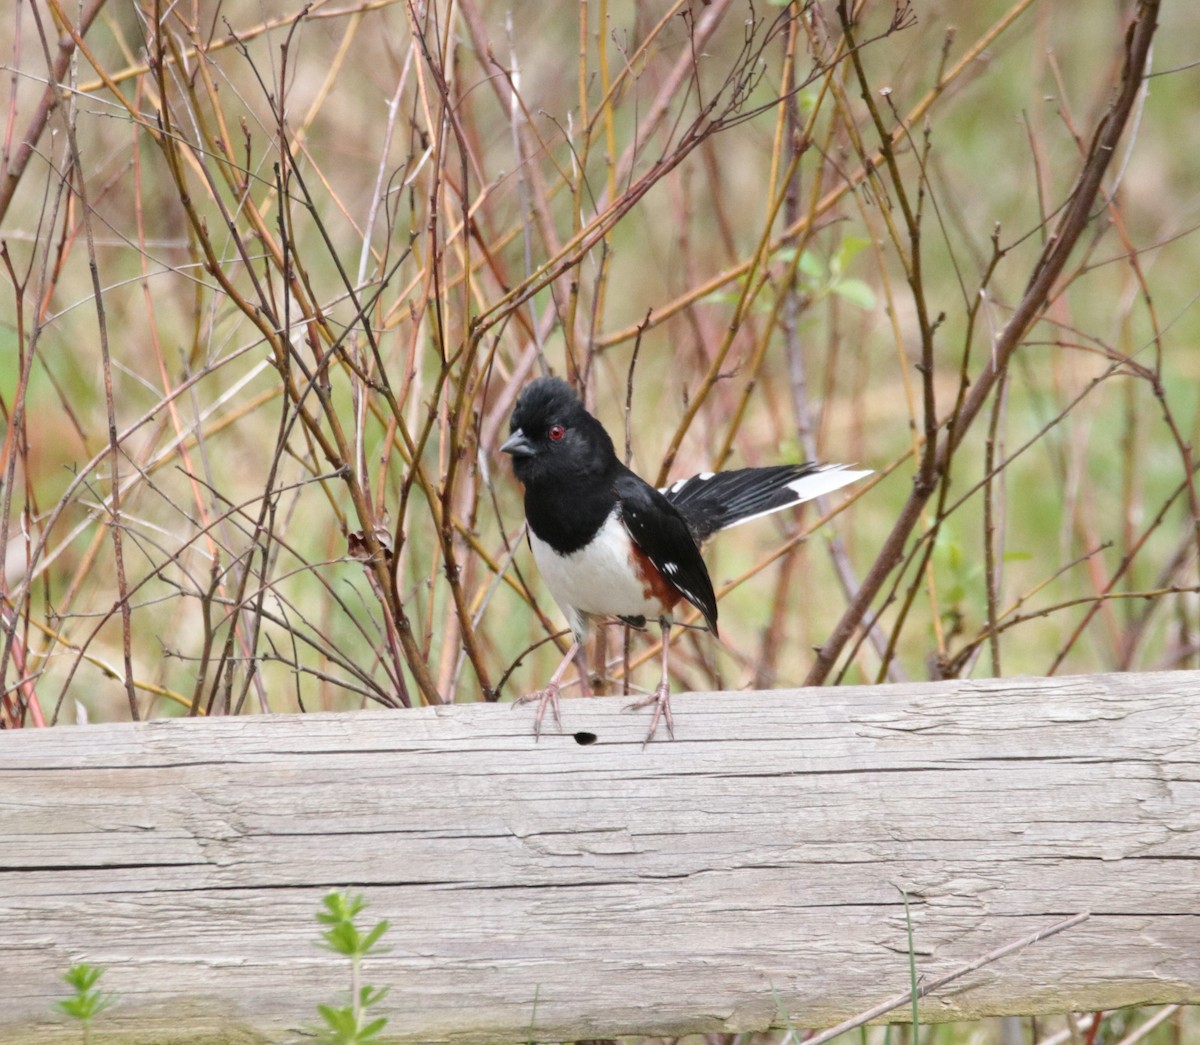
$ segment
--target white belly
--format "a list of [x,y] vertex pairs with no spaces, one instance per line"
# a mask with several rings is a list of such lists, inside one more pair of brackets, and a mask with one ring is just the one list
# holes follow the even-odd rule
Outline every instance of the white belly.
[[566,615],[577,636],[586,630],[585,616],[643,616],[650,620],[657,620],[664,610],[663,604],[646,590],[630,562],[630,540],[624,525],[616,515],[610,515],[597,537],[590,544],[569,556],[560,556],[534,534],[530,534],[531,544],[539,570],[555,600]]

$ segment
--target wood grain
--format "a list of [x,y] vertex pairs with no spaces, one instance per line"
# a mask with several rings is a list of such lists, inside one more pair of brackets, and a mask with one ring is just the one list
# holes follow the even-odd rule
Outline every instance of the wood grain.
[[643,746],[645,714],[622,714],[620,698],[564,701],[567,733],[531,737],[532,708],[480,705],[352,714],[153,722],[0,733],[0,1041],[29,1045],[80,1040],[50,1009],[65,969],[81,959],[108,967],[103,984],[121,999],[98,1023],[99,1040],[116,1043],[300,1041],[319,1001],[332,1001],[350,982],[344,961],[315,947],[319,899],[333,887],[365,892],[372,918],[390,918],[390,953],[367,963],[366,981],[391,988],[383,1007],[394,1041],[475,1043],[746,1030],[782,1023],[781,1004],[795,1026],[829,1026],[909,986],[903,890],[910,900],[919,973],[930,980],[1075,912],[1092,912],[1087,922],[968,975],[922,1001],[923,1020],[1200,1000],[1200,672],[1183,672],[676,696],[677,741]]

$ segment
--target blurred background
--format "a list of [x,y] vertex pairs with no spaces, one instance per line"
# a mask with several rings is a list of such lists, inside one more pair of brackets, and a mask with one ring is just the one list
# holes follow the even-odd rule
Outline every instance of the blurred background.
[[[543,369],[574,380],[640,474],[660,481],[705,469],[817,457],[876,470],[849,493],[717,538],[705,552],[722,598],[722,644],[694,631],[680,638],[677,689],[1195,667],[1200,623],[1193,444],[1197,427],[1196,168],[1199,10],[1167,5],[1143,90],[1069,261],[969,422],[956,420],[1028,285],[1119,81],[1129,4],[980,3],[860,4],[854,30],[856,66],[834,4],[514,5],[87,3],[82,6],[18,4],[0,20],[0,51],[7,56],[0,305],[6,718],[7,724],[509,698],[541,683],[566,641],[522,539],[520,492],[496,449],[518,388]],[[653,684],[653,642],[610,629],[599,652],[613,689]],[[912,492],[923,445],[932,437],[948,455],[927,496],[877,565]],[[884,578],[852,621],[846,609],[873,566]],[[840,622],[848,635],[813,669]]]

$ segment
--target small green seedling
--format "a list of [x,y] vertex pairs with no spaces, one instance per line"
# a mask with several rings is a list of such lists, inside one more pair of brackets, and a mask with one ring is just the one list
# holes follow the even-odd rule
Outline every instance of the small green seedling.
[[116,996],[100,991],[96,986],[105,968],[84,963],[79,963],[71,967],[63,977],[64,982],[75,992],[70,996],[54,1004],[56,1009],[80,1024],[84,1045],[91,1045],[91,1026],[93,1019],[116,1001]]
[[349,958],[351,962],[351,986],[349,1003],[339,1006],[318,1004],[317,1009],[324,1024],[318,1031],[322,1045],[368,1045],[376,1041],[388,1022],[386,1017],[368,1018],[369,1009],[383,999],[388,990],[360,984],[361,961],[364,957],[385,953],[389,949],[378,946],[378,942],[389,926],[388,920],[381,920],[365,933],[355,923],[355,919],[367,906],[365,898],[360,894],[352,897],[345,893],[336,891],[323,898],[324,910],[317,913],[317,920],[326,926],[317,945]]

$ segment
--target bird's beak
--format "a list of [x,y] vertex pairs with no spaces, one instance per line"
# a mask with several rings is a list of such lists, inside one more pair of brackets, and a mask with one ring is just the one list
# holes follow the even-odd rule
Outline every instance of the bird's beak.
[[534,456],[536,451],[521,429],[516,429],[500,447],[500,451],[511,455],[515,458]]

